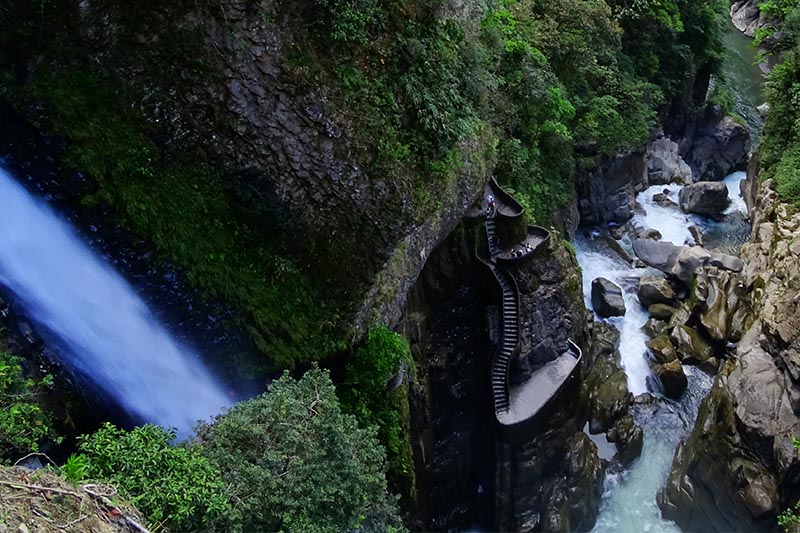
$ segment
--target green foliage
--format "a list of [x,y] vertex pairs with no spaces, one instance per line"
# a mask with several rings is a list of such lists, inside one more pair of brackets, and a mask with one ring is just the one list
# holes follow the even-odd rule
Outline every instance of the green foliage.
[[59,440],[52,429],[52,422],[49,416],[37,402],[45,386],[42,382],[25,377],[19,358],[0,350],[0,446],[2,461],[8,461],[13,457],[33,451],[38,451],[40,443],[47,438]]
[[107,423],[94,434],[79,439],[79,449],[84,457],[77,461],[85,462],[85,476],[108,482],[116,486],[122,496],[132,502],[147,518],[151,524],[165,526],[176,531],[194,531],[208,528],[218,518],[230,512],[225,485],[220,478],[220,474],[197,449],[170,446],[176,434],[153,425],[145,425],[128,432]]
[[82,481],[88,477],[89,467],[89,461],[87,456],[83,454],[71,454],[63,466],[59,467],[59,473],[65,478],[74,484],[76,484]]
[[222,531],[292,531],[321,532],[350,530],[364,524],[398,527],[399,522],[388,499],[384,469],[385,453],[377,441],[375,428],[359,428],[355,417],[342,412],[328,373],[314,366],[298,382],[287,374],[271,384],[269,393],[235,406],[227,413],[218,417],[214,424],[198,428],[198,438],[204,454],[218,467],[231,490],[235,510],[221,526]]
[[[797,531],[800,526],[800,501],[798,501],[792,507],[788,508],[778,515],[778,524],[786,533],[790,532]],[[796,452],[800,451],[800,440],[792,436],[792,443]]]
[[787,18],[791,12],[800,6],[800,1],[796,0],[767,0],[758,4],[759,10],[764,13],[779,20],[783,20]]
[[362,44],[366,43],[371,32],[381,28],[385,24],[386,12],[382,9],[377,0],[314,0],[312,4],[317,15],[317,22],[325,34],[335,41],[346,43],[355,43]]
[[387,383],[398,372],[408,373],[414,366],[406,339],[382,325],[371,328],[366,345],[357,351],[353,360],[347,367],[345,383],[339,390],[343,406],[357,417],[362,426],[377,426],[380,442],[386,447],[389,465],[389,479],[397,490],[410,501],[414,500],[415,480],[413,457],[410,441],[410,428],[408,394],[408,376],[404,378],[402,385],[392,390],[387,390]]

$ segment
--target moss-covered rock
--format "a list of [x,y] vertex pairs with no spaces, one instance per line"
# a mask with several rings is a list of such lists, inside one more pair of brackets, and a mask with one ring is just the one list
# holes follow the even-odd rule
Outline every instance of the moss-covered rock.
[[685,325],[674,327],[670,334],[670,339],[675,345],[681,361],[691,364],[700,364],[706,362],[714,355],[714,351],[711,345],[706,342],[698,331]]

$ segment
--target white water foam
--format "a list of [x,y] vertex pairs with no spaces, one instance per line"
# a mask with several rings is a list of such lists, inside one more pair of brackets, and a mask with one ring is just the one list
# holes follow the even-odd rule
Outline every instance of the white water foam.
[[187,436],[198,420],[206,420],[231,403],[194,353],[178,344],[156,320],[152,313],[128,283],[81,241],[70,226],[62,221],[46,206],[32,197],[4,171],[0,168],[0,283],[13,293],[33,320],[61,342],[64,348],[64,363],[86,376],[119,401],[130,414],[144,421],[175,428],[181,436]]
[[748,208],[741,194],[741,182],[747,178],[746,172],[738,171],[727,176],[723,180],[727,187],[729,192],[729,196],[731,203],[724,213],[725,214],[740,212],[744,214],[748,214]]
[[591,301],[591,282],[598,277],[603,277],[615,283],[623,289],[623,296],[626,307],[626,315],[622,317],[614,317],[606,320],[618,328],[620,332],[620,350],[622,364],[626,372],[629,390],[636,395],[647,391],[647,380],[651,373],[645,357],[646,351],[646,336],[641,329],[648,319],[647,311],[640,306],[636,293],[639,279],[647,269],[633,269],[621,259],[610,255],[611,253],[600,240],[578,237],[575,242],[576,255],[582,271],[585,306],[589,309],[593,309]]
[[656,204],[653,200],[653,196],[658,193],[665,192],[676,205],[679,201],[678,197],[681,185],[672,184],[668,185],[658,185],[652,186],[637,195],[636,200],[644,209],[646,213],[637,213],[634,217],[633,222],[634,226],[641,229],[648,228],[658,230],[662,236],[662,240],[681,246],[687,242],[693,243],[694,241],[688,228],[691,224],[689,217],[683,213],[677,205],[668,207]]

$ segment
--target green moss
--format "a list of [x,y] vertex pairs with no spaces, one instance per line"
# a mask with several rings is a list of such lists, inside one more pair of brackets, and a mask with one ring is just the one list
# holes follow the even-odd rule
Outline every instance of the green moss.
[[[416,500],[415,475],[410,439],[409,375],[414,376],[416,372],[409,346],[405,338],[380,325],[370,329],[367,343],[357,351],[353,360],[348,366],[345,382],[338,390],[344,407],[357,416],[362,426],[377,425],[380,442],[386,447],[389,466],[388,473],[390,484],[402,496],[404,505],[409,505]],[[396,372],[404,372],[404,378],[401,385],[393,390],[387,390],[387,383]]]
[[73,167],[87,172],[96,181],[96,190],[85,201],[110,204],[127,227],[153,243],[163,258],[183,268],[190,282],[210,296],[231,305],[240,312],[241,321],[274,366],[285,368],[320,357],[345,346],[337,337],[336,310],[325,305],[289,254],[289,244],[278,228],[255,229],[242,219],[241,212],[228,196],[222,171],[188,153],[173,153],[171,161],[163,161],[150,138],[153,133],[140,117],[125,110],[126,96],[111,89],[120,85],[114,79],[102,79],[87,71],[75,71],[57,77],[37,79],[27,90],[30,98],[45,101],[51,111],[49,127],[70,142],[66,160]]

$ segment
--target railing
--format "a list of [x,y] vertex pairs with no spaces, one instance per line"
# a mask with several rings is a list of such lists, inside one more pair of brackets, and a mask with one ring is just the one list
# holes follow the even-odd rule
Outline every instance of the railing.
[[508,411],[510,404],[508,381],[509,377],[510,362],[519,345],[519,310],[518,289],[515,280],[505,270],[487,262],[502,290],[502,333],[499,351],[496,354],[492,363],[491,374],[492,390],[496,412]]

